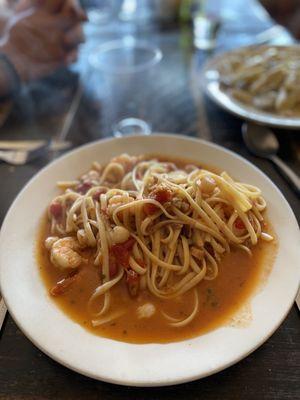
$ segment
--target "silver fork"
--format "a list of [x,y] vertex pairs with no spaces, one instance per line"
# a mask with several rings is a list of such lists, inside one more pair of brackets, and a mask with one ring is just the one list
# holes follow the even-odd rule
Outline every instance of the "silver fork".
[[0,160],[13,165],[23,165],[31,161],[41,157],[45,155],[49,147],[49,142],[46,142],[46,143],[39,147],[33,150],[0,150]]

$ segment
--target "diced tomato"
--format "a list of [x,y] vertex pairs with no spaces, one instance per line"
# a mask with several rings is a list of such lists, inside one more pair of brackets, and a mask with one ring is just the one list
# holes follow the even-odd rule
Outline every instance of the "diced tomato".
[[100,195],[106,192],[106,190],[107,189],[103,188],[98,190],[93,194],[93,198],[95,201],[99,201]]
[[[159,187],[150,192],[149,197],[151,199],[153,199],[157,201],[161,204],[163,204],[171,200],[173,196],[173,194],[171,190],[167,188],[161,187]],[[157,205],[150,203],[148,203],[144,205],[144,211],[147,215],[151,215],[155,213],[158,209]]]
[[239,230],[243,230],[245,229],[245,225],[241,218],[239,216],[234,223],[235,228]]
[[146,203],[143,208],[144,211],[146,215],[151,215],[155,213],[159,208],[154,204],[150,203]]
[[171,190],[167,188],[163,188],[159,187],[155,189],[149,194],[149,197],[157,201],[162,204],[166,203],[167,202],[172,200],[173,195]]
[[122,243],[121,242],[121,246],[122,246],[127,250],[131,252],[135,242],[135,239],[131,237],[128,240]]
[[114,254],[110,254],[109,259],[109,274],[110,278],[114,278],[117,275],[118,271],[118,267],[116,258]]
[[132,249],[135,242],[134,238],[129,238],[128,240],[122,243],[113,245],[111,248],[111,251],[115,257],[118,264],[124,268],[128,268],[129,264],[129,260]]
[[85,182],[81,183],[77,186],[76,191],[81,194],[86,194],[88,190],[92,187],[92,184],[89,182]]
[[129,293],[131,297],[136,297],[138,293],[139,289],[139,276],[135,271],[130,268],[126,270],[126,281]]
[[52,203],[49,208],[49,211],[52,216],[57,220],[61,218],[63,213],[63,209],[61,204],[56,202],[57,203]]
[[53,296],[58,296],[64,294],[77,279],[79,275],[77,272],[76,274],[74,274],[62,279],[55,284],[50,291],[50,294]]
[[141,259],[140,258],[136,260],[139,265],[144,268],[146,267],[146,266],[145,262]]

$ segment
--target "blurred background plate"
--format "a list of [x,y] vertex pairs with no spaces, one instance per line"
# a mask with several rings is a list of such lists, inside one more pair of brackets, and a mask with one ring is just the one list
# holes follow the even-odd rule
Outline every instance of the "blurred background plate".
[[238,101],[221,89],[220,85],[218,68],[221,62],[227,57],[236,51],[240,51],[240,49],[234,51],[222,53],[210,59],[203,69],[203,76],[201,73],[201,83],[207,95],[218,105],[229,112],[242,118],[261,124],[279,128],[296,129],[300,129],[300,117],[290,117],[279,115],[265,111],[261,111]]

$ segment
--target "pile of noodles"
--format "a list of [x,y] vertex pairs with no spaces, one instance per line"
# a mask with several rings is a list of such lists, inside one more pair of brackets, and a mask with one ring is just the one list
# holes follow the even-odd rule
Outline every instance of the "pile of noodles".
[[[88,307],[92,310],[96,300],[104,296],[100,310],[93,312],[92,322],[95,326],[119,316],[110,309],[111,299],[110,289],[124,278],[124,268],[120,267],[116,276],[110,279],[109,266],[110,249],[113,244],[113,227],[120,226],[126,228],[135,241],[129,261],[129,267],[139,275],[141,288],[162,299],[171,299],[193,290],[194,301],[193,310],[187,318],[177,319],[163,313],[171,326],[185,326],[194,318],[198,311],[199,305],[197,286],[202,280],[214,280],[218,274],[218,265],[225,254],[230,252],[233,247],[240,248],[251,255],[251,248],[257,244],[259,238],[269,241],[273,238],[263,231],[265,225],[262,213],[267,206],[259,188],[233,180],[225,171],[219,174],[191,165],[179,168],[171,162],[166,162],[155,159],[146,160],[141,157],[133,157],[123,155],[112,159],[103,169],[98,163],[94,163],[92,169],[77,181],[58,183],[64,192],[52,201],[61,205],[63,209],[63,217],[58,220],[49,214],[51,221],[51,232],[63,237],[68,236],[76,236],[80,246],[92,248],[94,252],[94,262],[101,270],[101,283],[91,296]],[[168,201],[160,203],[155,196],[157,190],[168,192]]]

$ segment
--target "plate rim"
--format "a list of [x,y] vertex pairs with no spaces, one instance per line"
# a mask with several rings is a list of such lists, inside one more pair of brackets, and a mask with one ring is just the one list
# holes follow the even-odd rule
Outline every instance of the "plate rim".
[[[47,351],[47,347],[35,340],[27,329],[15,315],[10,306],[9,301],[7,303],[9,311],[15,323],[29,340],[39,349],[48,356],[64,366],[76,372],[94,379],[116,384],[121,385],[127,385],[141,387],[145,387],[166,386],[188,382],[203,378],[216,373],[229,367],[235,364],[246,357],[262,345],[265,341],[269,339],[282,323],[293,305],[297,292],[296,291],[285,312],[273,327],[266,335],[260,338],[256,345],[246,352],[241,352],[240,356],[235,358],[227,363],[223,363],[220,367],[208,369],[206,373],[201,373],[188,376],[184,376],[180,378],[177,377],[169,381],[164,380],[155,382],[151,381],[132,381],[116,379],[112,377],[102,376],[88,372],[86,370],[75,367],[63,358],[55,355]],[[275,190],[287,207],[294,223],[298,226],[298,222],[292,209],[280,190],[271,180],[267,175],[252,163],[235,152],[217,144],[200,139],[177,134],[163,133],[156,133],[151,135],[157,138],[161,137],[171,139],[181,139],[185,141],[196,142],[200,143],[205,146],[211,147],[226,153],[244,163],[245,163],[259,174],[263,176]],[[45,166],[32,177],[18,194],[11,205],[3,221],[0,233],[0,250],[1,248],[1,239],[4,230],[16,203],[19,198],[35,180],[46,170],[62,160],[66,159],[76,153],[88,148],[104,142],[113,141],[122,141],[126,138],[108,138],[93,141],[68,152]],[[6,302],[6,290],[2,288],[1,271],[3,267],[0,265],[0,287],[4,299]],[[137,135],[130,137],[137,138],[142,137]]]

